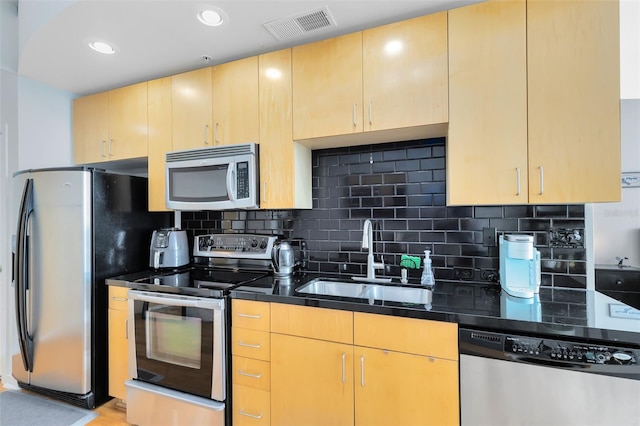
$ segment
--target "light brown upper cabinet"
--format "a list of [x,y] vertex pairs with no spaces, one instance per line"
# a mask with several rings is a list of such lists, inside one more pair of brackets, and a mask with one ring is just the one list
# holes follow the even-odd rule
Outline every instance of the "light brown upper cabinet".
[[447,28],[447,12],[440,12],[363,31],[363,72],[364,126],[365,130],[382,130],[448,122]]
[[449,11],[449,127],[447,143],[447,192],[449,204],[511,204],[528,202],[527,143],[527,74],[526,42],[526,0],[506,1],[490,1],[455,9]]
[[363,128],[362,89],[362,33],[357,32],[292,48],[293,95],[293,136],[295,140],[362,132]]
[[209,146],[213,146],[212,77],[212,67],[208,67],[171,76],[172,92],[173,150],[179,150]]
[[148,140],[149,146],[148,163],[149,211],[166,211],[165,198],[165,153],[172,150],[172,93],[171,77],[148,81]]
[[219,145],[252,142],[259,143],[260,129],[258,103],[258,56],[247,58],[215,66],[212,72],[213,81],[212,85],[213,91],[213,141],[215,145]]
[[291,48],[259,55],[260,153],[260,171],[261,177],[260,208],[267,209],[312,208],[311,185],[311,149],[293,141],[292,132],[292,93],[291,70]]
[[528,0],[527,5],[529,182],[529,203],[570,203],[619,201],[621,197],[620,106],[619,1],[550,1]]
[[144,82],[76,99],[73,103],[74,149],[74,163],[83,164],[143,157],[147,157],[147,83]]
[[[446,12],[441,12],[339,37],[299,46],[293,48],[293,135],[295,140],[302,140],[360,133],[367,131],[392,130],[416,126],[445,123],[447,119],[447,25]],[[365,143],[373,139],[347,140],[348,142]],[[390,140],[394,135],[386,133],[384,137]]]
[[526,1],[512,2],[490,1],[449,11],[449,86],[450,119],[447,146],[447,178],[448,204],[582,203],[615,201],[620,199],[619,44],[619,2],[576,1],[572,2]]

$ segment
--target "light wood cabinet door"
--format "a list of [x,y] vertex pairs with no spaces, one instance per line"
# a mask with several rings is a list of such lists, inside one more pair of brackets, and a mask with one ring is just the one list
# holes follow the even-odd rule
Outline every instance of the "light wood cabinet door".
[[172,138],[171,77],[148,81],[148,102],[147,106],[148,114],[148,171],[149,205],[149,211],[167,211],[165,199],[165,154],[172,150]]
[[382,130],[448,122],[447,28],[447,12],[440,12],[363,31],[363,58],[364,130]]
[[356,32],[351,34],[294,47],[292,49],[293,89],[293,136],[295,140],[363,132],[362,71],[362,32]]
[[213,110],[213,140],[215,145],[220,145],[253,142],[258,144],[260,136],[258,105],[258,56],[254,56],[247,58],[215,66],[212,70]]
[[272,333],[271,372],[271,419],[273,425],[337,426],[354,424],[353,374],[353,346],[344,344]]
[[449,47],[449,129],[447,143],[447,204],[511,204],[528,202],[527,129],[527,69],[526,46],[526,0],[511,1],[489,1],[448,11]]
[[261,198],[260,207],[266,209],[312,208],[311,188],[311,153],[310,149],[293,141],[292,126],[292,91],[291,48],[259,56],[260,150]]
[[121,399],[126,399],[126,394],[125,381],[129,379],[128,372],[127,331],[126,333],[127,317],[127,293],[128,289],[123,287],[109,287],[108,332],[108,354],[109,374],[108,379],[109,395]]
[[212,67],[208,67],[172,76],[172,92],[173,150],[179,150],[209,146],[213,146],[212,131],[213,114],[212,109]]
[[390,351],[356,346],[354,350],[355,392],[355,426],[447,425],[459,425],[458,363],[454,361]]
[[529,182],[529,202],[535,203],[619,201],[621,197],[620,118],[619,1],[554,1],[528,0],[527,5],[528,96]]
[[109,109],[108,104],[108,93],[104,92],[75,99],[73,105],[74,159],[75,164],[79,164],[94,163],[108,160],[107,146],[108,138],[108,113]]
[[108,91],[108,97],[109,113],[108,111],[109,128],[108,152],[109,160],[116,160],[147,157],[148,153],[148,130],[147,97],[148,93],[147,82],[144,82]]

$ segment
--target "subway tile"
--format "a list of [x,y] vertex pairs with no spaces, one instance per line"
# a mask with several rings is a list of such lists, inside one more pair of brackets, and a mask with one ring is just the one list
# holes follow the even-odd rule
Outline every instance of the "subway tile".
[[446,207],[447,217],[452,218],[469,218],[473,217],[473,207],[469,206],[456,206],[452,207]]
[[407,198],[407,206],[418,207],[425,206],[433,204],[433,195],[425,194],[419,195],[409,195]]
[[[372,195],[377,196],[392,196],[396,194],[396,187],[393,185],[376,185],[371,187],[370,186],[371,190],[369,194],[362,194],[362,196],[368,196]],[[401,195],[403,194],[398,194]]]
[[395,167],[396,171],[400,172],[413,171],[421,170],[421,164],[419,160],[407,160],[403,161],[396,161],[395,163]]
[[396,196],[392,197],[385,197],[383,203],[384,207],[403,207],[407,206],[407,197],[401,196]]
[[467,231],[446,231],[446,241],[448,244],[455,243],[462,243],[471,244],[475,242],[474,237],[474,233]]
[[395,172],[395,164],[392,162],[374,162],[371,166],[371,173],[390,173]]
[[534,211],[535,213],[535,217],[560,217],[567,218],[567,205],[543,205],[541,206],[535,206]]
[[485,227],[489,227],[489,219],[476,219],[461,218],[459,221],[461,230],[473,230],[482,231]]
[[474,217],[479,218],[503,218],[503,206],[476,206],[474,209]]
[[420,168],[424,170],[428,170],[445,169],[445,165],[446,166],[444,157],[433,157],[435,158],[430,158],[421,160]]
[[432,230],[433,228],[433,221],[429,219],[412,219],[407,222],[407,229],[410,230],[418,230],[422,231],[427,230]]
[[420,217],[423,218],[446,218],[447,216],[447,211],[445,207],[425,207],[420,209]]
[[511,206],[504,206],[504,218],[522,218],[533,217],[534,213],[533,206],[527,205],[515,205]]
[[401,184],[406,182],[407,181],[405,173],[390,173],[392,174],[387,174],[383,175],[384,177],[384,183],[387,184]]
[[349,166],[348,173],[351,174],[371,174],[372,172],[372,166],[369,164],[353,164]]
[[505,232],[518,231],[519,228],[518,223],[518,219],[498,219],[491,218],[489,221],[489,226],[496,228],[498,232]]
[[[420,213],[419,208],[400,207],[395,209],[395,217],[398,218],[406,218],[411,219],[418,218],[420,217]],[[411,228],[411,223],[409,225]]]
[[394,210],[395,209],[387,208],[377,208],[379,209],[374,208],[371,213],[372,217],[372,218],[379,219],[392,219],[396,217]]
[[[394,188],[397,195],[415,195],[422,194],[422,189],[421,184],[415,183],[411,184],[401,185],[396,185]],[[392,195],[394,194],[389,194]]]
[[519,219],[519,231],[547,231],[551,228],[551,223],[549,219]]
[[380,184],[382,183],[383,175],[381,174],[372,174],[370,175],[361,175],[361,183],[364,185],[371,185]]
[[391,161],[404,160],[408,157],[406,155],[407,153],[405,149],[399,149],[397,150],[384,151],[383,154],[383,160],[386,161]]
[[585,214],[585,208],[584,204],[580,204],[582,205],[569,205],[568,208],[568,217],[573,218],[584,218]]
[[421,170],[423,171],[407,172],[406,182],[413,182],[417,183],[428,182],[433,181],[433,173],[429,170]]
[[383,198],[381,197],[362,197],[361,200],[361,205],[363,208],[372,207],[382,207],[383,205]]

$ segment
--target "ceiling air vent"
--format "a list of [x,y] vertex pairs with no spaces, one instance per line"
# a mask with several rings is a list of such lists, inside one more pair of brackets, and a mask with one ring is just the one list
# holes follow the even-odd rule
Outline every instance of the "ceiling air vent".
[[281,19],[269,22],[264,25],[269,32],[277,39],[281,41],[285,40],[289,40],[307,33],[329,28],[336,26],[335,20],[326,6],[321,8],[294,15]]

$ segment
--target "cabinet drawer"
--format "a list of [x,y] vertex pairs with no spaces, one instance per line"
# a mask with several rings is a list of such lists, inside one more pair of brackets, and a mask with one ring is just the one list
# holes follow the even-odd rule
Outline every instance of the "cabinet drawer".
[[348,311],[343,311],[330,309],[271,303],[271,332],[292,335],[349,344],[353,344],[353,313]]
[[266,302],[260,302],[234,299],[232,302],[232,326],[263,331],[269,331],[270,323],[270,304]]
[[242,385],[261,390],[270,391],[270,362],[237,356],[232,356],[232,376],[233,384]]
[[254,389],[244,386],[233,384],[233,422],[234,426],[254,426],[256,425],[265,426],[270,424],[270,392]]
[[354,313],[354,345],[371,347],[454,360],[458,360],[458,335],[457,324],[444,322],[361,313]]
[[261,331],[251,330],[236,327],[232,327],[232,354],[245,357],[266,361],[270,361],[270,333]]
[[109,299],[108,306],[109,309],[124,310],[126,311],[128,302],[127,295],[129,288],[125,287],[109,286],[108,294]]

